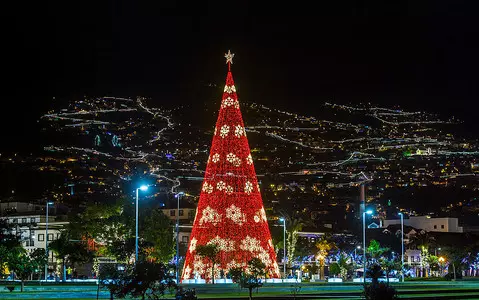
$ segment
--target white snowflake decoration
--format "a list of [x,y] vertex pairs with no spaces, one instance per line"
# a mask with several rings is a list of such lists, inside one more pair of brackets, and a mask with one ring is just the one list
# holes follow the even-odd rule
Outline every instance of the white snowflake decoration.
[[202,215],[199,222],[201,226],[204,223],[210,222],[214,224],[215,225],[221,221],[221,215],[215,210],[208,206],[203,210]]
[[251,194],[251,193],[253,190],[253,186],[251,182],[247,181],[245,184],[245,188],[244,189],[245,193],[250,194]]
[[190,253],[194,251],[195,251],[197,242],[197,239],[196,238],[192,238],[190,242],[190,244],[189,249]]
[[205,269],[206,265],[204,264],[202,259],[200,256],[196,255],[195,256],[193,266],[195,274],[203,274],[205,273]]
[[220,155],[217,153],[212,156],[212,161],[215,163],[219,162],[220,159]]
[[247,236],[246,236],[244,240],[241,241],[240,249],[247,251],[253,252],[260,251],[264,251],[260,244],[260,240],[259,242],[257,239]]
[[263,220],[264,221],[266,222],[267,220],[266,214],[263,206],[260,211],[261,217]]
[[239,108],[239,103],[238,101],[233,99],[230,96],[222,101],[222,103],[221,107],[223,108],[231,106],[234,106],[234,108]]
[[273,268],[274,272],[273,270],[274,274],[280,275],[278,274],[280,274],[278,265],[276,261],[273,261]]
[[263,207],[262,209],[258,210],[255,215],[254,218],[255,222],[258,223],[262,220],[266,222],[267,221],[266,216],[264,209]]
[[253,164],[253,162],[251,154],[249,154],[246,159],[247,164],[249,165]]
[[229,196],[230,195],[234,192],[234,190],[232,186],[227,186],[226,188],[226,192]]
[[258,258],[267,266],[271,265],[271,260],[269,254],[265,251],[263,251],[258,254]]
[[239,138],[244,135],[245,136],[246,136],[245,129],[240,125],[236,125],[235,128],[235,136]]
[[241,165],[241,159],[234,154],[233,153],[229,153],[228,155],[227,153],[226,160],[231,163],[235,166],[237,167]]
[[243,263],[237,263],[234,259],[229,262],[228,262],[226,267],[228,270],[232,268],[241,267],[245,266],[244,265]]
[[[219,265],[215,265],[217,266],[214,269],[214,278],[218,278],[220,277],[221,267]],[[212,270],[209,266],[206,271],[206,276],[207,278],[211,278],[212,272]]]
[[227,136],[229,132],[229,126],[227,125],[223,125],[220,130],[220,136],[223,138]]
[[219,181],[216,186],[216,188],[220,191],[224,190],[226,189],[226,185],[225,182],[221,181]]
[[207,244],[215,244],[217,245],[219,250],[227,252],[232,251],[234,251],[234,242],[233,240],[225,239],[220,238],[222,237],[217,236],[216,237],[209,241]]
[[203,185],[202,191],[207,193],[209,194],[213,192],[213,186],[209,184],[206,181]]
[[188,279],[191,277],[191,268],[188,266],[186,266],[185,270],[184,268],[184,273],[183,278]]
[[269,248],[273,248],[273,244],[271,238],[269,241],[268,239],[268,245],[271,247]]
[[236,92],[235,86],[233,85],[230,86],[226,85],[225,84],[224,92],[231,93]]
[[240,208],[235,206],[233,203],[231,206],[226,209],[226,218],[232,219],[231,220],[235,223],[241,225],[246,221],[246,217],[244,213],[242,213]]

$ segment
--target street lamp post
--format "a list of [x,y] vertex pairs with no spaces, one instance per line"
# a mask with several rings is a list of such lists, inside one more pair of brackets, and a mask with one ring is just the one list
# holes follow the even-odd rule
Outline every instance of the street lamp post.
[[45,231],[46,229],[45,236],[45,253],[47,261],[46,260],[45,269],[45,282],[47,281],[48,273],[48,262],[49,258],[48,245],[48,228],[49,210],[49,206],[54,204],[52,203],[54,202],[48,201],[46,203],[46,226]]
[[283,218],[278,219],[283,222],[283,266],[284,278],[286,278],[286,220],[287,219]]
[[403,213],[400,212],[399,214],[401,221],[401,277],[403,283],[404,281],[404,230],[404,224]]
[[366,223],[365,218],[366,214],[371,215],[372,213],[371,209],[363,212],[363,253],[363,282],[365,285],[366,281]]
[[135,264],[137,263],[138,259],[138,216],[138,206],[139,194],[139,190],[145,191],[149,188],[147,187],[149,186],[143,185],[138,188],[136,188],[136,200],[135,219]]
[[353,262],[354,273],[352,273],[356,275],[358,273],[356,273],[357,257],[357,253],[356,251],[362,248],[359,245],[355,247],[354,250],[354,264]]
[[185,193],[181,192],[180,192],[176,195],[177,201],[177,206],[176,225],[176,283],[179,284],[179,218],[180,200],[181,196]]

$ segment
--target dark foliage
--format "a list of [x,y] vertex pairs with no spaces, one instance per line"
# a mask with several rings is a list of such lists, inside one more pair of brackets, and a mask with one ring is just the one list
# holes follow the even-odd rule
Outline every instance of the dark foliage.
[[397,293],[396,289],[389,285],[384,283],[379,283],[375,284],[372,284],[366,285],[363,292],[363,296],[368,300],[387,300],[398,299]]

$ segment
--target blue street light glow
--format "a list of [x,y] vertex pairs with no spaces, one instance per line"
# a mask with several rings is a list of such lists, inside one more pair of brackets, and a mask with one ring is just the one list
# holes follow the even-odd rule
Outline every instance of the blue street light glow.
[[279,221],[283,222],[284,220],[284,218],[279,218]]
[[148,186],[144,185],[142,185],[139,189],[143,191],[144,191],[148,190]]
[[47,202],[47,205],[53,205],[55,203],[53,202]]
[[374,213],[373,212],[372,210],[368,210],[367,209],[366,214],[370,215]]

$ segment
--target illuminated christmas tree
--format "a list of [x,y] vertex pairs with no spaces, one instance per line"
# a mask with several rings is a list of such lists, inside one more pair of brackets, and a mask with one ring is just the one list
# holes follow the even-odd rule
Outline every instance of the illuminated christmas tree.
[[182,275],[182,280],[200,277],[210,281],[212,276],[209,260],[197,255],[195,250],[197,245],[216,244],[220,250],[220,263],[215,266],[215,278],[219,278],[220,273],[227,274],[229,269],[233,267],[246,267],[249,260],[256,257],[266,264],[269,278],[279,278],[279,271],[263,204],[250,150],[247,139],[231,70],[232,59],[234,55],[229,51],[225,56],[228,67],[228,71],[220,109],[215,129],[211,148],[191,236]]

